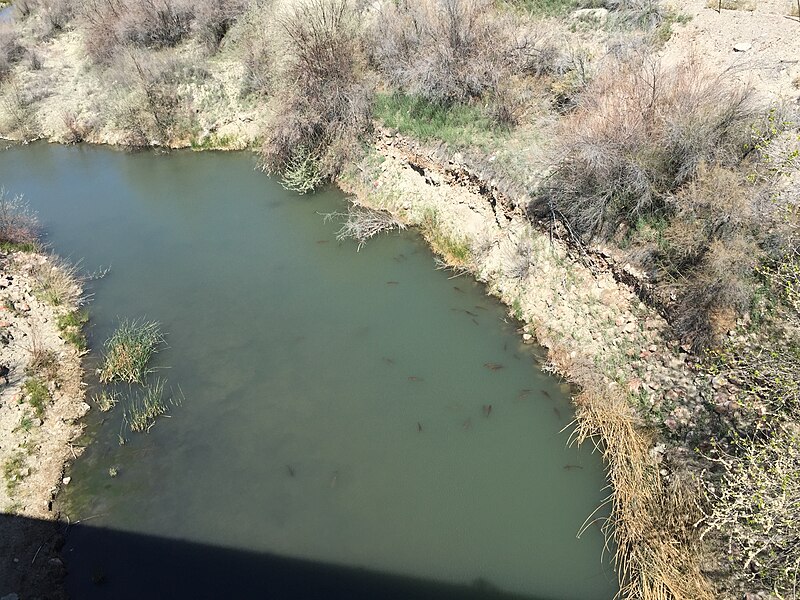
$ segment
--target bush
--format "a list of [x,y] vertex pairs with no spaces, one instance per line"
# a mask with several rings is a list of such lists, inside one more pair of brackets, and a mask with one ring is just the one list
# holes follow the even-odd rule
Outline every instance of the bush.
[[721,533],[727,540],[731,560],[737,564],[740,573],[748,579],[756,581],[782,598],[794,598],[800,573],[800,470],[800,441],[796,433],[780,430],[774,437],[765,441],[738,439],[734,441],[733,449],[737,457],[720,448],[715,459],[722,469],[722,481],[709,491],[715,508],[707,517],[707,527]]
[[723,76],[711,76],[696,60],[690,59],[668,68],[647,52],[637,50],[612,60],[595,78],[579,98],[577,109],[564,121],[561,138],[561,160],[544,195],[546,202],[536,208],[543,210],[557,210],[584,239],[599,235],[610,236],[622,221],[632,225],[639,219],[664,212],[666,197],[694,177],[701,163],[736,166],[752,147],[751,127],[758,115],[748,90],[733,84]]
[[560,56],[544,33],[522,27],[514,15],[500,15],[487,0],[409,0],[396,3],[383,3],[373,18],[368,33],[367,47],[370,61],[392,86],[403,93],[445,106],[497,95],[502,83],[515,74],[540,75],[557,69]]
[[177,59],[165,58],[142,51],[133,51],[128,54],[115,59],[112,76],[119,81],[125,81],[129,87],[118,87],[119,101],[115,107],[115,121],[120,128],[127,133],[126,144],[133,146],[148,146],[154,142],[165,144],[178,137],[185,136],[191,127],[193,116],[189,102],[180,95],[177,83],[184,78],[186,65]]
[[96,63],[109,64],[120,49],[126,46],[154,49],[173,47],[188,38],[192,33],[212,51],[216,51],[224,37],[244,8],[244,0],[129,0],[84,0],[80,11],[82,27],[89,55]]
[[341,171],[348,158],[358,151],[364,134],[371,130],[371,91],[361,81],[359,45],[356,16],[346,0],[308,0],[295,5],[277,19],[281,41],[285,48],[285,55],[277,74],[283,83],[276,105],[275,116],[265,131],[265,141],[261,150],[262,166],[267,172],[282,173],[301,164],[311,183],[334,179]]
[[22,247],[26,249],[34,249],[38,238],[37,233],[38,224],[35,216],[20,196],[11,197],[4,188],[0,187],[0,244],[4,249],[10,247]]
[[13,25],[0,23],[0,84],[9,77],[12,67],[23,59],[26,55],[26,51],[19,41],[19,35]]

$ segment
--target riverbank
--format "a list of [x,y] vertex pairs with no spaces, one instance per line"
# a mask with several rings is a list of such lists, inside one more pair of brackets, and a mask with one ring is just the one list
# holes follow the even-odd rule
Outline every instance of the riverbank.
[[[303,190],[331,177],[365,204],[387,210],[404,223],[419,226],[432,246],[452,267],[472,273],[509,306],[524,335],[550,348],[549,367],[583,389],[576,399],[578,438],[594,434],[606,456],[615,497],[610,532],[617,538],[626,597],[708,598],[712,578],[719,584],[716,595],[731,598],[788,583],[754,569],[753,556],[793,546],[735,530],[735,506],[716,495],[741,487],[735,460],[726,464],[726,455],[747,455],[729,442],[741,439],[768,444],[796,421],[790,364],[784,391],[769,389],[758,376],[758,357],[779,342],[790,358],[797,346],[779,283],[784,281],[790,303],[797,275],[796,212],[798,197],[797,126],[791,111],[800,81],[792,42],[797,25],[787,2],[708,4],[692,0],[668,8],[651,3],[580,9],[569,3],[529,19],[515,9],[468,22],[481,26],[445,36],[448,22],[433,4],[419,2],[402,14],[375,9],[324,27],[305,14],[252,4],[210,49],[202,44],[196,29],[176,29],[175,40],[149,45],[149,13],[134,10],[103,23],[85,15],[70,27],[45,9],[20,25],[25,52],[8,52],[16,61],[2,90],[1,132],[10,138],[207,149],[258,148],[266,166]],[[305,22],[336,49],[331,65],[297,40],[310,39]],[[433,29],[410,42],[403,27],[420,15]],[[98,48],[90,34],[120,25],[119,38]],[[439,65],[442,38],[469,45],[443,49],[465,59]],[[500,83],[480,78],[499,64],[505,71]],[[317,65],[314,81],[305,81],[299,63]],[[765,25],[775,34],[767,42],[759,37]],[[700,531],[717,524],[701,544]],[[752,345],[755,363],[744,364]],[[463,2],[465,12],[481,7]]]
[[63,265],[50,256],[39,253],[11,250],[0,253],[0,364],[8,370],[7,381],[0,381],[0,462],[3,480],[0,486],[0,507],[4,516],[0,521],[0,536],[3,560],[0,564],[0,597],[18,598],[66,598],[62,583],[64,568],[60,557],[61,529],[54,503],[59,491],[70,482],[64,475],[67,463],[81,455],[81,448],[75,444],[82,431],[80,420],[90,407],[85,403],[82,380],[81,351],[72,341],[80,340],[82,335],[72,318],[81,292],[79,284]]
[[369,157],[342,180],[342,186],[366,206],[391,212],[403,224],[419,227],[433,248],[452,269],[471,273],[509,307],[510,315],[518,321],[523,340],[542,344],[549,352],[544,368],[579,386],[573,437],[578,443],[593,443],[604,456],[611,485],[611,517],[604,529],[617,548],[617,568],[627,575],[623,597],[646,597],[650,594],[699,599],[715,597],[707,580],[720,567],[708,560],[695,525],[701,518],[702,492],[693,476],[696,458],[686,446],[664,440],[657,431],[667,421],[676,430],[688,430],[700,413],[707,382],[691,369],[692,356],[680,348],[667,323],[655,308],[644,303],[632,286],[619,280],[635,281],[632,275],[613,263],[580,256],[568,243],[553,235],[546,224],[532,224],[521,208],[521,199],[506,195],[459,162],[435,160],[436,151],[393,133],[383,133]]

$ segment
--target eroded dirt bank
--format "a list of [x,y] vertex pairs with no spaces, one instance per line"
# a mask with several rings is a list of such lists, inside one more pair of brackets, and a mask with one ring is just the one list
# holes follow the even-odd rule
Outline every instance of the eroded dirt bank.
[[74,342],[80,335],[79,326],[73,324],[81,288],[64,267],[51,257],[42,254],[13,251],[0,253],[0,364],[7,369],[8,381],[0,380],[0,462],[3,479],[0,489],[0,598],[66,598],[62,586],[64,567],[59,556],[61,533],[53,503],[59,491],[70,482],[64,475],[65,464],[79,456],[82,449],[74,444],[83,429],[78,420],[90,409],[84,400],[80,351]]
[[[734,410],[724,389],[693,369],[693,356],[676,340],[657,307],[648,302],[648,288],[638,283],[637,274],[627,265],[616,262],[602,247],[580,252],[569,243],[567,232],[546,222],[532,223],[525,211],[525,199],[483,178],[479,170],[394,133],[382,132],[372,152],[342,183],[364,205],[389,211],[405,224],[419,226],[433,247],[453,269],[468,271],[487,285],[487,290],[509,306],[511,315],[520,321],[520,334],[528,342],[537,341],[548,349],[547,369],[556,372],[583,389],[576,399],[575,437],[584,440],[591,437],[605,455],[612,492],[612,517],[605,530],[619,545],[618,566],[627,570],[629,581],[644,597],[719,598],[710,581],[721,577],[724,566],[703,547],[697,522],[702,519],[702,492],[691,472],[699,472],[697,458],[691,450],[691,437],[702,431],[710,403],[716,403],[718,414]],[[673,434],[667,439],[660,432],[665,428]]]

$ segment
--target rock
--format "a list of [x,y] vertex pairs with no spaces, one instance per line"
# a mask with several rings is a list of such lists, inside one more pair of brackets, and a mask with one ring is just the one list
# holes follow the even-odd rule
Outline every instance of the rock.
[[533,340],[533,336],[531,334],[527,333],[523,333],[522,338],[525,343],[529,343]]
[[752,49],[752,44],[751,44],[747,42],[739,42],[733,46],[733,50],[736,52],[746,52]]
[[[0,600],[19,600],[19,598],[18,594],[14,593],[10,593],[0,598]],[[18,562],[18,559],[15,559],[15,562]]]
[[67,476],[69,477],[65,477],[61,480],[64,485],[68,485],[71,481],[71,477]]
[[604,23],[607,19],[609,14],[609,10],[605,8],[584,8],[574,11],[571,15],[572,19],[584,21],[594,21],[598,23]]
[[638,325],[634,322],[629,322],[624,326],[623,331],[626,333],[633,333],[637,331],[638,327]]
[[19,302],[14,304],[14,306],[17,311],[24,312],[28,312],[31,310],[29,304],[25,302]]

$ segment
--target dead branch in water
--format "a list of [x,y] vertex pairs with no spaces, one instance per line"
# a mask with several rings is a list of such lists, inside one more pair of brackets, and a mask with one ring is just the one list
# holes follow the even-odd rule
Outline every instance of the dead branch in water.
[[387,211],[375,209],[353,204],[348,207],[347,213],[328,213],[324,215],[326,221],[336,218],[345,218],[344,224],[337,233],[336,240],[341,241],[348,239],[354,239],[358,244],[358,252],[368,240],[376,235],[385,231],[405,229],[405,225],[397,220],[392,214]]

